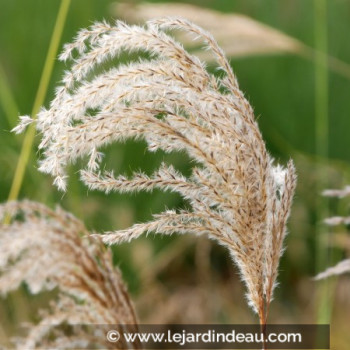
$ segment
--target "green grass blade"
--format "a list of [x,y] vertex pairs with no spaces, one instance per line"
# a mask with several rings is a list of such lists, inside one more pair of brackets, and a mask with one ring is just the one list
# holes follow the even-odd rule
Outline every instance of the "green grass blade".
[[[58,49],[66,19],[71,0],[62,0],[58,13],[55,25],[51,39],[41,78],[31,114],[33,118],[35,118],[40,108],[44,102],[53,68]],[[17,165],[15,173],[9,195],[8,200],[13,200],[17,199],[22,185],[28,161],[31,153],[35,135],[35,126],[32,124],[26,133]]]

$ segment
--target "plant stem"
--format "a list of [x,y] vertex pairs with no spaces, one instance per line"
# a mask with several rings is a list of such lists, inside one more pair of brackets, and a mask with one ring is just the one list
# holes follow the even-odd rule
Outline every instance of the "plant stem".
[[[316,50],[315,63],[315,130],[316,152],[317,156],[321,159],[328,160],[328,133],[329,129],[328,102],[328,62],[327,53],[328,49],[327,30],[327,0],[314,0],[315,22],[315,46]],[[317,200],[316,213],[316,271],[321,271],[327,266],[328,254],[327,250],[328,230],[322,223],[324,219],[328,216],[328,207],[329,203],[327,199],[323,198],[322,200]],[[319,323],[328,323],[330,318],[329,290],[329,286],[327,282],[320,284],[320,293],[318,299],[318,314],[317,319]],[[320,196],[321,191],[328,187],[328,175],[318,171],[319,175],[318,179],[316,196]]]
[[[71,0],[62,0],[58,13],[50,43],[39,85],[31,114],[34,119],[39,111],[39,110],[45,99],[57,52],[67,15]],[[24,140],[12,184],[8,198],[8,200],[17,200],[23,181],[27,164],[30,157],[35,135],[35,126],[31,125],[26,132]]]
[[267,327],[267,315],[268,313],[267,309],[268,307],[264,299],[261,299],[259,307],[259,314],[260,328],[260,332],[262,333],[264,338],[263,343],[263,350],[267,350],[266,340],[267,330],[266,325]]

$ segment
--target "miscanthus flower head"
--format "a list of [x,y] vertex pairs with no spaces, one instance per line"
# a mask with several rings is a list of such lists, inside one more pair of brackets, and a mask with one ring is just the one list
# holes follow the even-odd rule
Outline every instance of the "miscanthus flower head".
[[[101,334],[107,324],[120,325],[131,331],[136,329],[137,320],[130,300],[119,271],[113,264],[111,253],[97,240],[91,237],[82,222],[69,213],[60,209],[54,210],[36,202],[25,201],[21,202],[10,202],[0,206],[0,295],[6,295],[17,288],[24,282],[32,294],[53,290],[57,291],[48,309],[41,311],[38,323],[29,325],[27,336],[23,338],[17,338],[15,343],[16,349],[54,349],[77,348],[81,349],[102,348],[125,349],[127,345],[122,341],[117,344],[111,344]],[[1,224],[5,216],[10,218],[10,224]],[[128,344],[138,349],[140,344]]]
[[[278,267],[296,180],[293,162],[289,162],[286,168],[275,164],[267,151],[251,106],[240,89],[235,75],[223,52],[209,32],[182,18],[162,18],[148,21],[145,26],[130,26],[118,20],[113,26],[103,22],[94,24],[91,28],[80,31],[73,43],[67,44],[60,58],[65,61],[72,60],[72,64],[63,77],[63,85],[59,87],[49,109],[42,109],[37,118],[37,128],[43,136],[40,148],[44,151],[39,170],[54,175],[57,187],[66,190],[66,166],[81,158],[88,159],[85,168],[81,169],[81,178],[91,189],[124,192],[159,189],[177,192],[190,202],[192,210],[168,211],[155,215],[153,221],[134,225],[129,229],[106,233],[102,240],[108,244],[120,243],[150,232],[165,234],[180,233],[205,234],[227,247],[246,285],[249,304],[264,323],[275,285]],[[195,162],[190,176],[186,177],[171,165],[163,163],[151,177],[139,171],[130,178],[100,169],[101,147],[112,142],[120,142],[130,138],[146,140],[149,152],[160,149],[166,152],[185,151]],[[198,58],[190,54],[167,33],[174,29],[184,31],[205,43],[208,50],[213,54],[222,73],[221,78],[210,74]],[[141,53],[148,52],[148,58],[130,62],[100,73],[97,69],[106,61],[125,53]]]

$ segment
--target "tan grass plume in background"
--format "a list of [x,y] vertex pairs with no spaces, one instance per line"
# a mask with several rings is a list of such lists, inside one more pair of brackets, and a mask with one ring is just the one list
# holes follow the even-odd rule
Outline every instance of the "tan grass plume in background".
[[[6,215],[11,215],[11,222],[7,224],[0,224],[0,295],[6,295],[15,290],[24,282],[33,294],[54,290],[58,294],[47,310],[41,310],[39,323],[28,325],[28,335],[22,338],[17,338],[15,343],[16,349],[59,348],[85,348],[124,349],[127,345],[122,340],[117,343],[109,343],[101,333],[103,325],[111,324],[116,325],[120,324],[132,331],[137,323],[133,307],[121,278],[119,270],[113,266],[111,252],[97,240],[89,237],[89,233],[81,222],[70,214],[60,209],[54,211],[39,203],[25,201],[21,202],[10,202],[0,206],[0,223]],[[90,324],[97,324],[101,327],[85,328]],[[67,332],[69,325],[71,330]]]
[[[228,57],[240,57],[252,55],[291,53],[302,53],[305,49],[305,45],[296,39],[287,35],[280,31],[244,15],[236,13],[223,13],[206,8],[189,4],[175,2],[171,3],[134,3],[118,2],[112,5],[112,13],[121,17],[128,22],[137,23],[142,23],[153,18],[175,15],[182,16],[211,32]],[[195,54],[199,56],[204,61],[209,62],[214,59],[210,52],[203,50],[196,50]],[[187,47],[195,47],[194,42],[188,36],[179,34],[179,39]]]
[[[283,252],[283,242],[296,182],[295,170],[291,160],[285,168],[275,164],[266,149],[251,106],[240,89],[235,75],[223,52],[209,32],[182,18],[163,18],[148,21],[145,26],[130,26],[120,21],[113,26],[104,22],[94,24],[91,28],[80,31],[73,43],[67,44],[60,58],[65,61],[75,57],[71,67],[65,74],[49,109],[44,109],[38,114],[37,129],[42,134],[40,170],[55,176],[55,184],[65,191],[67,177],[66,166],[81,158],[88,159],[86,167],[81,170],[81,179],[92,189],[123,192],[165,190],[177,192],[191,204],[191,210],[169,210],[154,216],[154,221],[136,224],[128,229],[104,234],[101,239],[108,244],[115,244],[130,240],[151,232],[165,234],[180,233],[205,234],[227,247],[246,285],[249,305],[259,316],[261,324],[265,324],[277,277],[279,260]],[[164,163],[152,176],[140,172],[129,178],[102,169],[100,148],[108,144],[129,139],[145,139],[150,152],[161,150],[166,152],[185,151],[194,161],[191,176],[186,177],[172,166]],[[175,29],[184,31],[203,41],[214,56],[222,73],[220,78],[210,74],[198,57],[185,51],[182,45],[166,32]],[[103,63],[124,53],[148,53],[149,59],[134,60],[101,73],[96,72]],[[24,116],[16,131],[20,132],[31,120]]]
[[[315,62],[319,56],[324,54],[307,45],[296,38],[287,34],[280,30],[248,16],[238,13],[225,13],[208,8],[191,4],[177,2],[165,3],[140,2],[134,3],[120,1],[111,4],[111,13],[131,23],[142,23],[155,17],[175,16],[183,16],[207,30],[213,35],[228,57],[237,58],[252,56],[283,54],[293,54]],[[333,56],[327,55],[327,63],[330,70],[350,80],[350,65],[347,63]],[[186,48],[190,49],[202,60],[208,63],[212,63],[215,57],[209,52],[205,50],[199,50],[190,39],[188,36],[177,33],[177,37],[184,44]]]
[[[319,280],[338,275],[350,272],[350,259],[345,259],[334,266],[328,268],[324,271],[318,274],[314,279]],[[350,196],[350,186],[347,186],[340,190],[325,190],[323,193],[324,196],[329,197],[342,198]],[[330,226],[345,225],[350,225],[350,217],[336,216],[324,219],[325,224]]]

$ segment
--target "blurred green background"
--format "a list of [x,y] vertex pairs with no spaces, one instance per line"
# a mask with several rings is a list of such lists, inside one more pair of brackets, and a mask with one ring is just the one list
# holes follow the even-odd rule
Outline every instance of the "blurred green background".
[[[348,327],[350,307],[350,281],[347,277],[322,283],[313,282],[310,277],[342,258],[346,253],[345,248],[336,244],[335,233],[344,234],[345,228],[329,233],[322,223],[322,218],[328,215],[348,215],[349,209],[347,200],[329,202],[320,195],[323,187],[339,188],[350,182],[350,117],[350,74],[342,74],[322,65],[323,55],[305,58],[297,54],[272,54],[230,58],[243,90],[253,106],[268,148],[278,161],[284,163],[291,157],[295,160],[299,181],[286,244],[288,248],[282,260],[279,279],[280,283],[271,311],[271,321],[276,323],[302,323],[331,322],[334,349],[347,349],[350,342]],[[141,321],[185,321],[191,316],[194,322],[257,322],[245,305],[243,288],[226,251],[203,238],[181,237],[159,237],[146,238],[115,248],[115,261],[120,267],[136,302]],[[18,116],[31,113],[60,4],[59,0],[0,0],[0,199],[3,203],[8,197],[24,136],[16,136],[9,131],[17,124]],[[203,0],[183,2],[227,13],[240,13],[273,27],[299,40],[310,48],[324,47],[329,55],[344,62],[345,72],[350,62],[350,0]],[[83,220],[89,229],[99,231],[125,228],[133,223],[150,219],[152,214],[167,208],[178,208],[186,204],[177,195],[158,192],[132,195],[104,194],[88,190],[79,181],[76,167],[72,167],[68,193],[62,194],[53,187],[51,178],[37,171],[38,154],[34,145],[19,196],[42,202],[50,206],[58,204]],[[150,173],[163,160],[170,162],[185,173],[189,172],[190,163],[181,155],[147,154],[143,142],[129,142],[123,145],[115,144],[108,148],[106,163],[118,173],[127,173],[140,169]],[[112,21],[123,14],[115,11],[115,2],[106,0],[72,0],[70,5],[59,48],[66,42],[70,42],[78,30],[98,20]],[[31,299],[25,293],[12,295],[0,303],[0,321],[4,330],[11,330],[11,324],[31,318],[40,302],[39,298]],[[47,107],[66,65],[55,60],[45,102]],[[174,312],[185,309],[192,305],[190,316],[184,311],[178,315]]]

